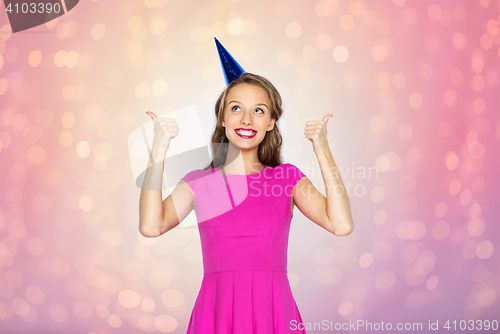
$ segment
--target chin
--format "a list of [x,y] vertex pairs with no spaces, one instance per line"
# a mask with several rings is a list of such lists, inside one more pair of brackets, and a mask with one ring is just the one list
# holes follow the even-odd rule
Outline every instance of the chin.
[[[255,148],[258,148],[261,142],[255,145],[245,144],[247,145],[242,145],[242,143],[237,141],[238,142],[236,142],[229,140],[230,143],[239,148],[242,150],[247,150]],[[239,138],[237,139],[242,139],[240,138]]]

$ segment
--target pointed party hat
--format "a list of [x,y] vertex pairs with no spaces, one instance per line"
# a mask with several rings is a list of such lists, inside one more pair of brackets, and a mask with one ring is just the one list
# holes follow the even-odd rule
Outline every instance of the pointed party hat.
[[241,73],[245,72],[243,69],[229,53],[215,37],[214,37],[219,55],[221,63],[224,73],[226,84],[229,85],[229,83],[238,78]]

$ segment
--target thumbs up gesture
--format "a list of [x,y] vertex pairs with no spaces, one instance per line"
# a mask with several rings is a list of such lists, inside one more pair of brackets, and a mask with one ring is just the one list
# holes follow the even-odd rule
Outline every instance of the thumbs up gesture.
[[154,123],[154,134],[153,147],[166,151],[168,150],[171,138],[175,138],[178,134],[179,130],[178,123],[172,118],[163,118],[159,119],[152,111],[145,112],[151,117]]
[[324,116],[322,120],[307,121],[304,134],[308,140],[312,142],[314,152],[317,153],[328,148],[327,133],[327,128],[326,130],[328,119],[334,115],[329,113],[328,115]]

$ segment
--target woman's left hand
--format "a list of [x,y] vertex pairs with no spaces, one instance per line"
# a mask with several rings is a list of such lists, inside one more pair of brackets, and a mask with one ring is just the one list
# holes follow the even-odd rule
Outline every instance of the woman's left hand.
[[313,149],[315,153],[317,153],[328,148],[327,134],[327,130],[326,128],[329,118],[333,116],[333,114],[329,114],[324,116],[322,120],[308,121],[306,123],[305,131],[304,133],[307,139],[311,141],[313,145]]

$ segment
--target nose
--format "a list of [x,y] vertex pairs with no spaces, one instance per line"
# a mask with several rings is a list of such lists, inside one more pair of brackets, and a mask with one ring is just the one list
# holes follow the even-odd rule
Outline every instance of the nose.
[[252,115],[251,113],[243,112],[242,114],[241,123],[247,125],[252,124]]

